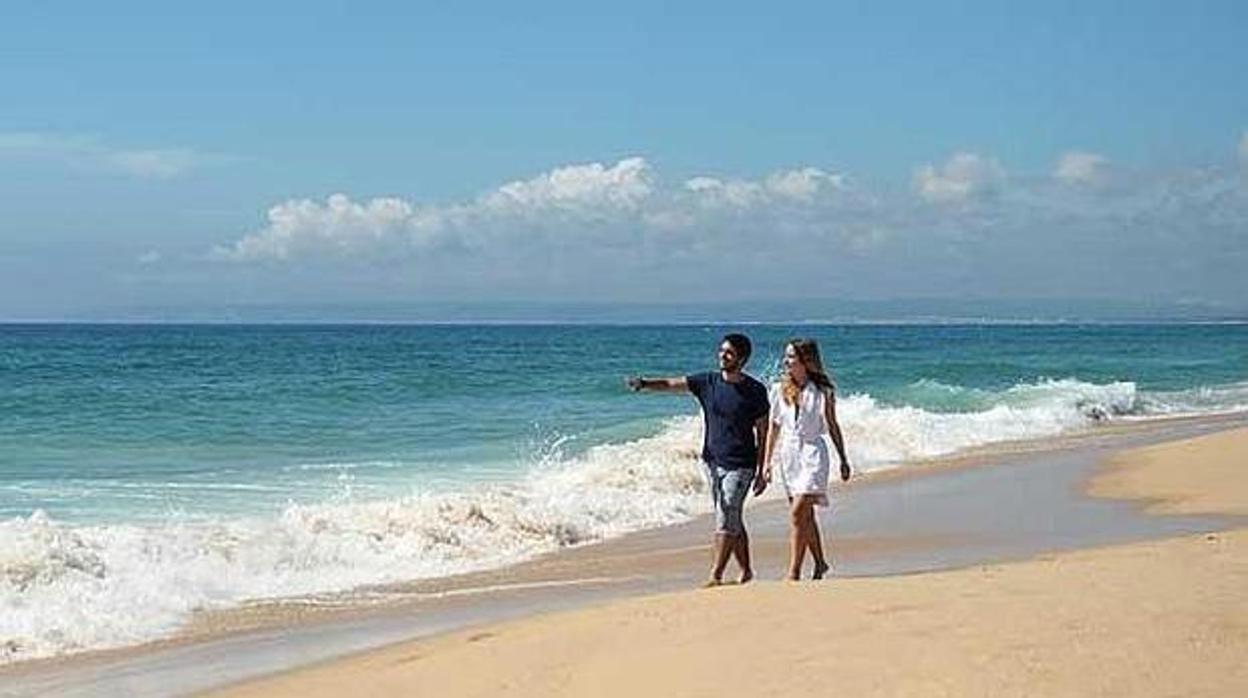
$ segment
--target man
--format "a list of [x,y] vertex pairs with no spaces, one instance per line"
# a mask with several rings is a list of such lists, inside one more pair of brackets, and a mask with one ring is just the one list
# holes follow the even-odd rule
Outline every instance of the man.
[[767,390],[762,383],[742,371],[752,351],[750,340],[743,334],[727,334],[721,341],[718,353],[719,371],[669,378],[630,377],[627,384],[635,391],[690,392],[699,400],[704,416],[704,436],[702,459],[706,465],[716,512],[716,527],[713,564],[707,586],[720,585],[729,557],[734,555],[741,569],[739,583],[746,583],[753,578],[748,537],[742,518],[742,507],[753,482],[756,495],[767,485],[759,474],[768,426],[769,400]]

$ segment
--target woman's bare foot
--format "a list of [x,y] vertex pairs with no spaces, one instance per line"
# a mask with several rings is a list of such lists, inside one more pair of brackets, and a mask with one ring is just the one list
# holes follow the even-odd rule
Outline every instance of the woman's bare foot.
[[752,570],[743,570],[738,580],[738,584],[746,584],[750,582],[754,577]]
[[812,577],[813,580],[819,580],[823,579],[826,573],[830,570],[830,566],[825,562],[816,562]]
[[717,587],[722,585],[722,580],[711,578],[702,583],[702,588],[712,588]]

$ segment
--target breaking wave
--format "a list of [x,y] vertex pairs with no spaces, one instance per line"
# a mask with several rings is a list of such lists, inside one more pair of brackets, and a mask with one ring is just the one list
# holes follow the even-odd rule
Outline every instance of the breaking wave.
[[[497,567],[569,546],[599,541],[631,531],[681,522],[710,509],[697,459],[701,420],[689,416],[669,419],[656,435],[632,441],[599,445],[575,456],[561,453],[559,442],[534,458],[536,464],[514,482],[466,483],[462,491],[427,493],[376,501],[334,501],[311,505],[290,505],[272,516],[185,520],[174,517],[160,525],[76,525],[58,521],[39,511],[0,524],[0,662],[143,642],[175,632],[194,611],[232,607],[249,600],[305,595]],[[1171,393],[1143,393],[1131,382],[1098,384],[1064,379],[1021,384],[995,392],[922,380],[907,387],[904,404],[888,404],[862,393],[841,397],[837,408],[852,461],[859,470],[879,470],[995,442],[1057,435],[1109,419],[1248,410],[1248,382]]]

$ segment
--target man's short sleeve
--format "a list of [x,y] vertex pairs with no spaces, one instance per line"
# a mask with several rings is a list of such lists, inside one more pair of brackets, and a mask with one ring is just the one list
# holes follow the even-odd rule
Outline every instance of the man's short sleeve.
[[699,373],[686,376],[686,381],[689,391],[701,401],[705,394],[709,381],[709,374],[705,373]]
[[768,417],[771,410],[771,403],[767,388],[760,383],[756,383],[756,390],[754,391],[754,407],[752,416],[752,420],[755,421]]

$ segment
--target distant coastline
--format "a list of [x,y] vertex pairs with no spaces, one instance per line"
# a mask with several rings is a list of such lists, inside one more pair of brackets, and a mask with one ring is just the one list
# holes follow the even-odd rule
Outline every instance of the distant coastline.
[[704,302],[577,302],[542,300],[504,302],[464,301],[316,304],[154,305],[49,310],[27,313],[0,312],[0,324],[185,324],[404,325],[725,325],[730,324],[873,325],[1247,324],[1248,307],[1230,307],[1222,304],[1131,301],[1092,299],[890,299],[886,300],[766,299]]

